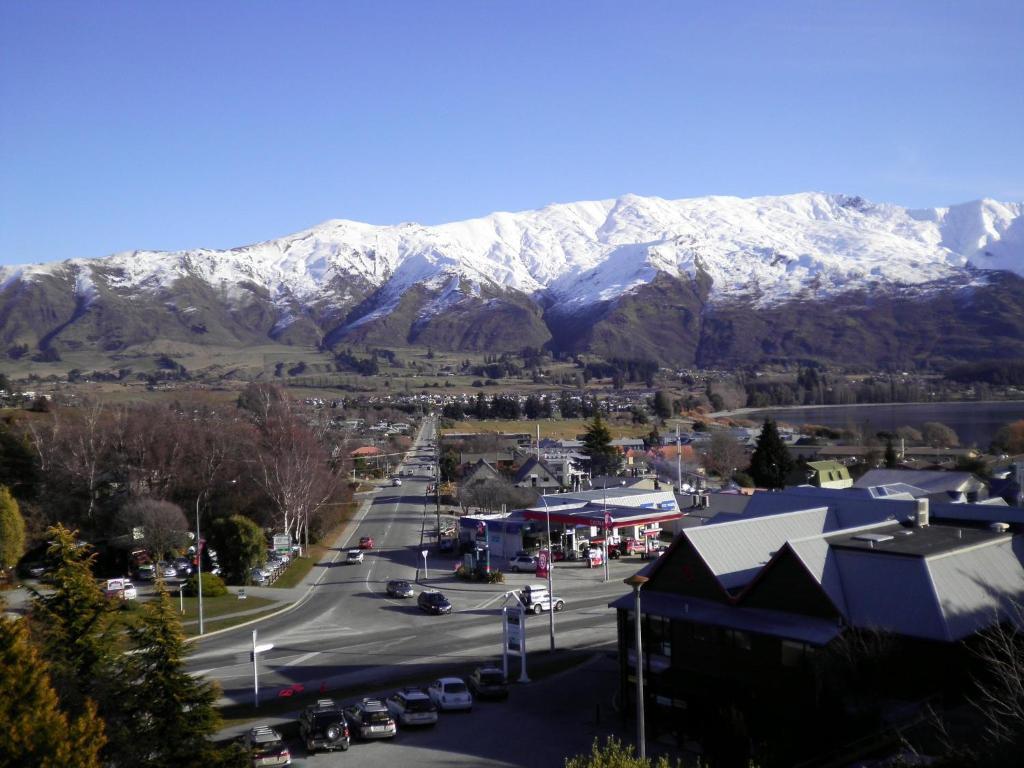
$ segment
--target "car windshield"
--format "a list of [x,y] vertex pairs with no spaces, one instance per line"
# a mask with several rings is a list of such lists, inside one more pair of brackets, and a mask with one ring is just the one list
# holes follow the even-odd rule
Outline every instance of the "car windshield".
[[315,726],[320,727],[325,727],[338,722],[340,719],[339,713],[332,711],[327,711],[314,714],[312,720]]
[[390,719],[390,715],[385,712],[373,712],[364,714],[364,721],[374,725],[387,724]]
[[451,683],[445,683],[444,688],[445,693],[463,693],[467,691],[467,688],[465,684],[461,682],[455,682]]
[[490,685],[500,685],[505,682],[501,673],[497,671],[491,671],[489,672],[482,672],[480,675],[481,682]]
[[432,703],[429,699],[423,698],[417,698],[415,699],[407,699],[405,703],[405,709],[410,712],[423,712],[430,711],[433,707]]
[[442,594],[438,593],[429,593],[426,598],[428,602],[441,605],[447,602],[446,598]]

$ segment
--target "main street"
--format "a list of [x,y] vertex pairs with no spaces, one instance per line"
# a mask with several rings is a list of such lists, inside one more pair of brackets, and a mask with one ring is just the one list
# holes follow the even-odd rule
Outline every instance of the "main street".
[[[427,486],[433,481],[435,421],[427,419],[402,467],[405,472],[402,486],[381,488],[372,501],[364,504],[341,546],[311,571],[305,586],[315,584],[291,610],[244,627],[226,631],[199,641],[188,662],[191,672],[219,682],[226,702],[252,701],[253,671],[250,655],[253,628],[258,629],[258,643],[273,643],[273,649],[259,656],[260,688],[269,698],[298,685],[308,692],[364,685],[371,691],[396,678],[428,680],[446,670],[498,655],[501,641],[500,609],[505,591],[537,579],[533,576],[508,574],[505,585],[481,585],[458,580],[451,575],[454,559],[439,559],[432,533],[435,522],[433,498],[426,498]],[[580,564],[559,564],[555,571],[555,592],[566,599],[567,609],[556,615],[557,647],[594,647],[614,641],[615,616],[606,603],[626,590],[620,579],[636,570],[638,563],[612,562],[610,582],[604,583],[601,569],[586,569]],[[418,588],[441,589],[454,605],[452,616],[430,616],[417,609],[415,599],[392,599],[384,593],[387,580],[406,579]],[[542,615],[529,621],[529,649],[548,648],[548,618]],[[345,565],[345,551],[367,535],[376,542],[361,565]],[[426,572],[420,551],[429,549]]]

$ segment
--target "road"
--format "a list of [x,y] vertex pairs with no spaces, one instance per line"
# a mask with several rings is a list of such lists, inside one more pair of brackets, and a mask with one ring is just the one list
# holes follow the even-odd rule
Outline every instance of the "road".
[[[434,505],[427,506],[425,492],[432,479],[434,421],[427,420],[402,468],[406,471],[402,487],[384,488],[364,507],[347,540],[310,574],[316,585],[291,611],[257,622],[259,644],[272,643],[273,649],[260,655],[259,673],[262,696],[278,696],[296,687],[323,692],[365,684],[368,691],[385,686],[389,680],[419,678],[425,682],[441,674],[499,655],[501,638],[500,607],[505,591],[537,579],[533,576],[508,574],[505,585],[480,585],[457,580],[450,574],[454,561],[440,558],[433,549],[428,556],[429,575],[422,571],[425,534],[435,526]],[[555,573],[555,592],[567,600],[567,609],[555,617],[558,647],[594,647],[615,641],[615,614],[606,607],[609,600],[627,591],[620,580],[638,568],[637,562],[612,562],[610,582],[604,584],[601,569],[588,570],[579,564],[560,564]],[[224,703],[253,701],[253,668],[249,657],[253,626],[223,632],[201,640],[187,661],[190,672],[220,682]],[[387,598],[384,586],[389,579],[406,579],[421,587],[441,589],[453,603],[452,616],[430,616],[419,611],[414,600]],[[364,536],[373,536],[376,545],[361,565],[345,565],[345,550]],[[530,619],[528,648],[548,648],[548,617]]]

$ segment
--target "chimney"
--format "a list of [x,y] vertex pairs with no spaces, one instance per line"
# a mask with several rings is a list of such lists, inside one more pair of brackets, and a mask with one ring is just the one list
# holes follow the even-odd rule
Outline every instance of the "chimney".
[[928,527],[929,523],[929,501],[927,498],[917,499],[917,505],[915,521],[915,527],[920,528]]

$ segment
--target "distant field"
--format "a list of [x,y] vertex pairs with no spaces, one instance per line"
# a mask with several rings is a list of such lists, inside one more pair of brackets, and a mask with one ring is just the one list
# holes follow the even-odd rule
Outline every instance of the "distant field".
[[[590,421],[581,419],[535,421],[525,420],[465,420],[457,422],[454,427],[441,430],[443,434],[458,433],[528,433],[535,436],[539,423],[541,438],[558,439],[572,439],[584,433]],[[622,437],[642,437],[651,433],[652,425],[621,424],[606,422],[613,438]]]

